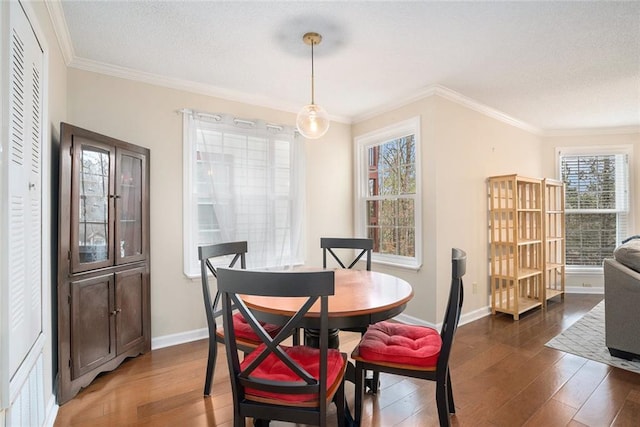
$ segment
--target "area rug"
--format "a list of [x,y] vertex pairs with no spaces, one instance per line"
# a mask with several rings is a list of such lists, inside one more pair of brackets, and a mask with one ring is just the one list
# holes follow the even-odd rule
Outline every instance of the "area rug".
[[610,355],[605,343],[605,324],[604,320],[605,312],[604,301],[602,301],[579,320],[567,329],[546,343],[546,346],[586,358],[640,374],[640,359],[635,359],[632,361],[614,357]]

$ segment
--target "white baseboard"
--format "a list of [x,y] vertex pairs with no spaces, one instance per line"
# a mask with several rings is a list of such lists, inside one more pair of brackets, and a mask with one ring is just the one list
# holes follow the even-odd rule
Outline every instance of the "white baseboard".
[[604,294],[604,288],[599,286],[595,287],[581,287],[583,286],[577,287],[566,287],[564,291],[568,294]]
[[208,328],[203,328],[201,329],[187,331],[179,333],[173,334],[152,338],[151,346],[152,350],[158,349],[194,341],[202,339],[208,338]]
[[406,324],[413,325],[424,326],[432,328],[437,328],[437,325],[434,324],[412,316],[405,314],[401,314],[393,318],[397,321]]
[[[462,314],[458,325],[463,325],[487,316],[491,313],[490,307],[486,305],[485,307],[475,310],[469,313]],[[441,329],[442,323],[434,324],[412,316],[405,314],[401,314],[393,318],[403,323],[415,325],[425,326],[437,329]]]
[[[491,314],[491,306],[486,306],[467,313],[463,313],[460,318],[459,325],[463,325],[487,316]],[[426,326],[433,328],[439,329],[442,324],[441,322],[435,325],[418,318],[405,314],[400,314],[393,319],[408,324]],[[568,294],[604,294],[604,287],[567,287],[564,291]]]
[[[158,349],[171,346],[208,338],[208,332],[207,328],[194,330],[152,338],[152,350]],[[491,314],[491,310],[490,306],[486,306],[467,313],[463,313],[458,324],[463,325],[487,316]],[[442,323],[434,324],[404,313],[395,317],[394,319],[407,324],[426,326],[437,329],[441,327]],[[604,287],[566,287],[566,294],[604,294]]]

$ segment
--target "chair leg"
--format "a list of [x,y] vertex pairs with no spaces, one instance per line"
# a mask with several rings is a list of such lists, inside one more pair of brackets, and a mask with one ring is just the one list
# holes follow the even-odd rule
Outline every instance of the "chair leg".
[[371,370],[372,374],[371,378],[366,378],[365,382],[370,394],[374,395],[377,394],[379,387],[379,372],[377,371],[372,371]]
[[340,385],[334,396],[334,401],[337,407],[338,427],[346,427],[346,409],[345,411],[346,406],[345,391],[344,380]]
[[436,381],[436,401],[438,413],[440,427],[450,427],[449,415],[448,400],[447,381],[447,377],[444,375],[438,377]]
[[448,410],[450,414],[455,414],[455,407],[452,389],[451,378],[450,379],[450,374],[448,371],[447,376],[447,381],[446,385],[448,397]]
[[355,368],[355,391],[354,417],[354,423],[356,427],[360,425],[361,421],[364,390],[364,379],[365,371],[363,367],[356,361]]
[[214,373],[217,356],[217,340],[210,338],[209,341],[209,345],[208,358],[206,372],[204,390],[204,395],[209,396],[211,392],[211,387],[213,380]]

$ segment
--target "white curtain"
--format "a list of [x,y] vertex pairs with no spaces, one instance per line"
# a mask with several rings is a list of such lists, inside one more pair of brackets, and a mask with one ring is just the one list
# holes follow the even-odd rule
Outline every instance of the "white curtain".
[[188,111],[184,113],[189,149],[188,167],[190,176],[190,215],[185,215],[185,221],[193,222],[185,229],[190,229],[190,255],[197,276],[197,247],[201,245],[244,240],[248,241],[247,268],[270,268],[300,264],[303,260],[302,240],[304,199],[303,146],[294,129],[290,127],[269,124],[259,120],[248,120],[222,114],[207,114]]

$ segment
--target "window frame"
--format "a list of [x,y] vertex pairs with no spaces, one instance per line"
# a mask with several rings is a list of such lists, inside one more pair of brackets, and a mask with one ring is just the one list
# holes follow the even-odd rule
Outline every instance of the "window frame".
[[[633,188],[633,169],[631,165],[633,164],[633,146],[629,145],[605,145],[601,146],[580,146],[556,147],[556,167],[557,179],[562,181],[562,157],[567,156],[606,156],[627,155],[626,176],[627,205],[626,216],[626,233],[633,228],[633,210],[634,202],[633,197],[634,193]],[[565,264],[567,274],[598,274],[602,273],[603,269],[602,265],[598,266],[574,265]],[[607,209],[575,209],[567,210],[565,200],[565,215],[572,213],[590,213],[597,214],[614,213],[617,215],[622,211]],[[616,227],[616,246],[620,245],[622,238],[621,233]],[[565,234],[565,252],[567,246]],[[616,188],[621,185],[616,181]]]
[[[372,252],[372,262],[415,270],[419,269],[422,264],[422,199],[421,136],[420,132],[421,122],[420,115],[367,133],[354,138],[354,178],[355,188],[354,221],[356,236],[367,237],[366,201],[370,199],[368,195],[368,183],[369,148],[409,135],[414,135],[415,155],[416,192],[413,196],[414,204],[414,256],[410,257]],[[383,198],[377,195],[378,199]]]

